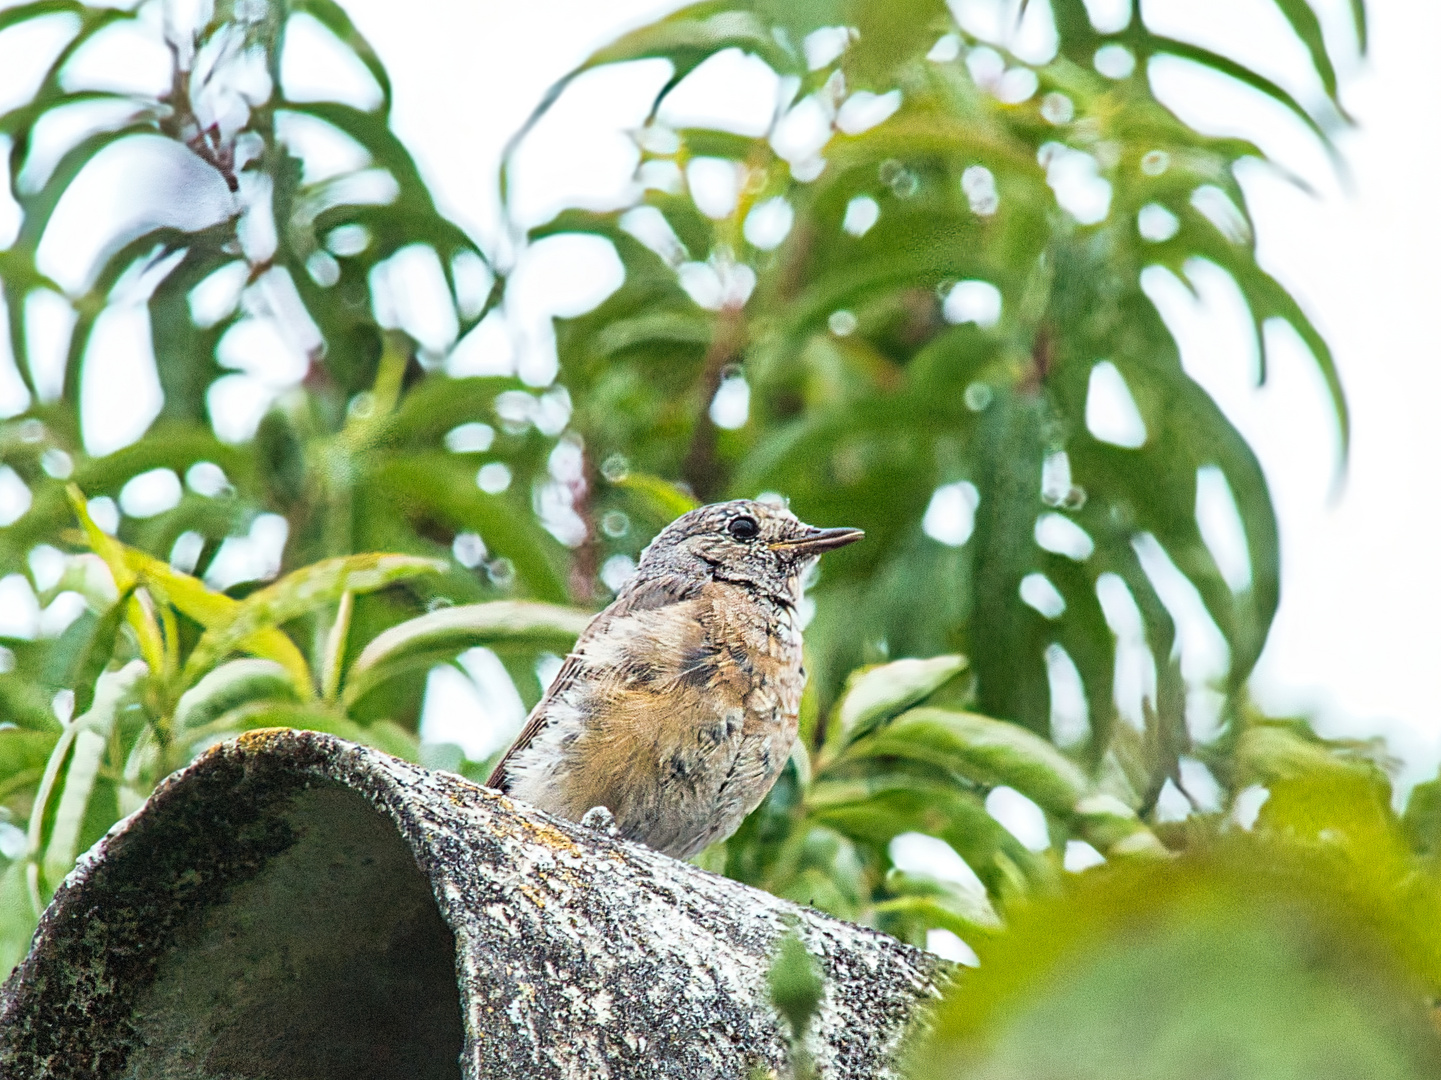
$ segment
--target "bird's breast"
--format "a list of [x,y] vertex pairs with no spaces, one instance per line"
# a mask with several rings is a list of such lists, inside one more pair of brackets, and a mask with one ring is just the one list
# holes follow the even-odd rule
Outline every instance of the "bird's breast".
[[739,589],[715,587],[680,603],[618,615],[576,649],[577,675],[544,706],[548,711],[544,728],[513,764],[513,795],[575,821],[593,806],[608,806],[624,835],[682,857],[733,831],[769,790],[788,757],[795,738],[802,683],[800,631],[786,608],[759,602]]

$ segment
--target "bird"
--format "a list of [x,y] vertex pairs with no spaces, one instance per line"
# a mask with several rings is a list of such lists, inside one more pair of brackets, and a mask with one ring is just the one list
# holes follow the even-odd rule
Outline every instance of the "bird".
[[797,613],[803,578],[822,553],[858,541],[865,534],[856,528],[818,528],[803,523],[785,506],[773,501],[735,500],[702,506],[673,520],[642,552],[636,571],[610,604],[590,621],[515,741],[496,766],[486,785],[560,818],[594,826],[682,860],[731,835],[771,789],[786,764],[797,735],[799,705],[804,682],[801,623]]

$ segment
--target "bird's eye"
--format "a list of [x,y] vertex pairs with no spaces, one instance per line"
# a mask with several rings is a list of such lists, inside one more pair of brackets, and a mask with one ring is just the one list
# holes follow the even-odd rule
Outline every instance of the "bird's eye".
[[728,532],[734,538],[740,540],[749,540],[755,538],[759,532],[759,525],[755,519],[747,516],[743,516],[732,520],[728,525]]

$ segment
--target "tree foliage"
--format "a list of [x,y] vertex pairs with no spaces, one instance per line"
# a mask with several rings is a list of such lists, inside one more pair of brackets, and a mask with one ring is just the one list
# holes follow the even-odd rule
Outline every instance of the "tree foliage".
[[[922,944],[938,929],[987,945],[1033,903],[1066,904],[1074,889],[1062,856],[1082,843],[1118,868],[1077,911],[1166,874],[1167,853],[1224,847],[1249,793],[1271,790],[1262,832],[1284,839],[1285,786],[1320,782],[1372,806],[1398,866],[1435,862],[1434,793],[1423,787],[1398,823],[1370,748],[1321,741],[1302,723],[1259,718],[1242,691],[1277,609],[1279,572],[1275,514],[1255,454],[1181,363],[1177,343],[1146,293],[1158,274],[1187,281],[1200,262],[1233,279],[1258,329],[1280,319],[1300,334],[1329,385],[1344,438],[1346,410],[1329,350],[1292,296],[1260,266],[1238,166],[1265,158],[1251,143],[1196,132],[1156,99],[1149,71],[1168,56],[1202,66],[1282,105],[1326,145],[1343,116],[1332,54],[1306,2],[1274,0],[1308,52],[1325,97],[1309,103],[1227,57],[1151,32],[1136,5],[1123,29],[1098,32],[1080,0],[1032,1],[1018,17],[1054,25],[1052,53],[1022,58],[966,29],[940,1],[703,2],[633,32],[597,52],[540,103],[538,121],[586,71],[646,59],[671,66],[636,141],[635,197],[609,210],[571,208],[528,230],[513,221],[521,245],[582,233],[613,245],[625,281],[593,311],[558,322],[555,383],[447,374],[444,351],[506,305],[510,281],[435,204],[410,154],[389,129],[390,82],[376,53],[331,0],[217,1],[201,25],[180,29],[138,8],[43,0],[0,12],[0,34],[50,19],[67,37],[30,100],[0,117],[20,228],[0,258],[9,346],[30,405],[0,424],[0,485],[20,507],[0,533],[0,576],[47,611],[0,653],[0,805],[9,822],[0,888],[0,945],[11,962],[73,860],[169,773],[221,738],[264,724],[317,727],[412,757],[425,672],[480,644],[496,648],[528,704],[538,697],[537,658],[564,651],[607,593],[599,567],[640,547],[695,500],[778,492],[808,521],[864,527],[867,541],[829,556],[812,596],[801,744],[773,794],[733,839],[700,857],[726,874]],[[81,288],[68,291],[43,269],[43,239],[66,195],[103,154],[148,140],[184,149],[227,209],[201,225],[164,221],[119,236]],[[87,374],[106,362],[106,316],[142,304],[164,403],[143,437],[120,449],[98,448],[82,414]],[[667,125],[668,101],[698,69],[737,50],[765,63],[778,88],[777,111],[763,132]],[[236,341],[267,326],[303,356],[304,370],[240,439],[216,421]],[[117,92],[72,76],[77,57],[122,27],[163,36],[173,67],[164,93]],[[350,52],[371,83],[366,101],[316,100],[285,85],[286,37],[304,18]],[[1188,685],[1178,661],[1176,591],[1194,594],[1229,651],[1216,686]],[[396,313],[396,282],[422,263],[443,286],[448,335],[428,336]],[[894,841],[913,832],[946,841],[976,874],[975,887],[905,870]],[[286,541],[273,573],[228,580],[223,556],[265,521],[283,520]],[[1202,488],[1226,493],[1243,536],[1244,567],[1223,566],[1197,519]],[[35,313],[58,302],[74,315],[60,377],[35,350]],[[317,173],[295,142],[307,124],[352,147],[351,165]],[[53,116],[82,117],[81,131],[47,169],[39,135]],[[998,793],[1036,812],[1040,835],[1021,840],[994,815]],[[1187,716],[1207,688],[1223,702],[1214,725]],[[131,497],[147,482],[174,494],[159,510]]]
[[[120,28],[153,29],[161,5],[112,8],[46,0],[0,13],[0,30],[57,19],[68,37],[30,102],[0,117],[21,228],[0,258],[10,346],[31,405],[0,428],[6,478],[24,492],[22,514],[0,531],[0,575],[22,575],[46,609],[83,597],[82,613],[59,629],[4,641],[8,671],[0,678],[0,783],[12,827],[25,830],[3,878],[6,967],[21,955],[40,909],[76,858],[165,775],[214,742],[246,728],[284,723],[336,732],[414,758],[418,709],[427,669],[479,644],[495,644],[533,700],[535,657],[568,648],[585,619],[565,602],[565,549],[539,525],[525,484],[488,494],[473,481],[479,465],[497,461],[527,477],[542,469],[554,441],[529,424],[505,423],[507,400],[534,400],[513,378],[451,378],[410,338],[381,324],[383,276],[399,255],[427,253],[445,280],[458,329],[473,327],[489,299],[490,275],[474,242],[438,212],[411,156],[389,129],[390,83],[378,58],[337,4],[217,4],[202,26],[163,29],[174,69],[168,90],[154,98],[99,89],[69,76],[76,58]],[[74,296],[41,271],[45,229],[75,179],[110,149],[157,137],[173,141],[206,165],[228,208],[216,221],[190,231],[168,223],[120,237]],[[138,298],[146,313],[164,405],[142,439],[100,457],[89,455],[81,402],[88,369],[108,360],[97,327]],[[275,400],[253,436],[239,445],[222,439],[213,421],[228,339],[265,323],[305,353],[305,378]],[[288,27],[299,17],[314,20],[354,54],[375,83],[369,106],[288,97],[281,71]],[[278,581],[207,582],[226,543],[244,539],[262,514],[283,516],[287,534]],[[61,386],[48,386],[32,347],[36,296],[59,297],[75,314]],[[302,120],[357,148],[346,171],[312,178],[290,139]],[[43,123],[58,114],[82,118],[87,130],[41,175],[30,158]],[[134,480],[168,482],[179,494],[158,512],[119,513]],[[470,533],[476,555],[462,565],[451,552],[456,533]]]
[[[1262,154],[1243,140],[1203,137],[1157,102],[1146,73],[1153,57],[1178,55],[1240,79],[1293,109],[1325,140],[1325,128],[1281,88],[1225,59],[1150,33],[1137,13],[1120,33],[1097,34],[1080,1],[1052,4],[1060,48],[1048,63],[1029,66],[960,30],[944,6],[705,4],[687,8],[602,50],[584,67],[661,57],[674,69],[639,135],[641,198],[612,212],[569,211],[531,232],[533,238],[580,230],[610,238],[626,268],[625,284],[594,312],[559,327],[561,374],[577,401],[576,423],[596,461],[618,454],[642,472],[685,479],[702,498],[784,492],[804,517],[865,527],[868,542],[827,561],[808,641],[825,702],[857,663],[958,650],[972,660],[980,709],[1050,735],[1048,666],[1073,665],[1083,686],[1090,730],[1073,749],[1093,768],[1114,753],[1142,802],[1150,804],[1186,746],[1183,676],[1172,658],[1176,626],[1155,580],[1168,561],[1197,592],[1231,652],[1224,688],[1233,694],[1253,668],[1278,603],[1278,554],[1274,513],[1256,457],[1206,393],[1183,370],[1175,340],[1141,287],[1145,270],[1185,274],[1193,259],[1219,266],[1238,284],[1257,325],[1285,319],[1306,339],[1331,386],[1343,430],[1346,415],[1329,350],[1291,297],[1259,265],[1236,164]],[[782,108],[761,136],[663,126],[667,98],[705,61],[734,48],[758,54],[781,78]],[[1250,573],[1228,582],[1197,526],[1197,474],[1218,469],[1242,519]],[[1118,721],[1114,690],[1118,627],[1134,611],[1157,672],[1153,707],[1139,736]],[[1098,437],[1087,416],[1119,374],[1142,426],[1131,436]],[[734,166],[737,196],[725,216],[707,215],[686,186],[712,158]],[[968,502],[974,528],[955,548],[926,538],[925,513],[948,484],[944,499]],[[706,409],[727,376],[746,378],[752,395],[748,422],[735,432],[717,430]],[[823,116],[822,136],[798,147],[792,130]],[[1319,35],[1292,4],[1283,5],[1316,50]],[[1096,56],[1109,56],[1112,77],[1095,70]],[[819,51],[838,25],[843,44]]]
[[1417,814],[1402,822],[1389,808],[1389,787],[1373,768],[1316,758],[1314,746],[1266,776],[1270,793],[1250,834],[1210,835],[1182,860],[1114,866],[1085,875],[1057,898],[1015,910],[1006,936],[978,942],[981,968],[957,987],[936,1015],[934,1033],[912,1048],[910,1076],[984,1077],[1059,1074],[1082,1078],[1239,1075],[1284,1080],[1330,1071],[1340,1075],[1404,1078],[1433,1075],[1440,1060],[1434,1009],[1441,968],[1434,913],[1440,884],[1426,847],[1406,835]]

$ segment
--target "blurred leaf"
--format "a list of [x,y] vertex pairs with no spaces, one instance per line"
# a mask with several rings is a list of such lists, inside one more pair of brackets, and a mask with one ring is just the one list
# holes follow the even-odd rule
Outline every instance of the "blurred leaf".
[[1441,780],[1433,780],[1418,785],[1413,788],[1408,800],[1402,822],[1406,837],[1415,853],[1434,864],[1441,855]]
[[39,914],[33,909],[26,879],[26,864],[22,859],[7,864],[0,873],[0,968],[8,971],[22,959],[29,948]]
[[767,978],[771,1002],[790,1027],[789,1061],[792,1080],[800,1080],[816,1075],[804,1041],[807,1032],[820,1007],[825,988],[823,976],[799,935],[797,928],[792,924],[780,938]]
[[[419,575],[442,572],[446,565],[434,560],[401,555],[365,554],[328,559],[293,572],[271,585],[256,591],[239,604],[227,621],[207,631],[185,662],[184,681],[190,684],[229,653],[243,646],[257,631],[278,626],[338,600],[345,592],[367,593]],[[307,692],[314,693],[314,687],[306,687]]]
[[1331,100],[1340,108],[1337,75],[1325,42],[1319,18],[1307,0],[1275,0],[1276,4],[1308,51],[1312,64]]
[[203,728],[222,715],[251,701],[274,700],[287,703],[299,701],[293,681],[284,667],[267,659],[246,658],[226,662],[208,672],[180,697],[173,718],[176,738],[182,737],[186,729]]
[[1003,896],[1016,872],[1040,886],[1052,876],[1048,868],[986,811],[982,795],[952,782],[893,770],[877,771],[859,779],[822,778],[807,793],[806,806],[810,817],[870,846],[887,859],[890,841],[903,833],[918,832],[945,840],[966,862],[995,897]]
[[849,746],[840,760],[889,757],[919,761],[949,769],[987,786],[1008,785],[1052,812],[1068,815],[1086,792],[1087,782],[1081,770],[1049,743],[1018,726],[971,713],[924,707],[910,710],[874,734]]
[[1105,855],[1165,855],[1167,849],[1149,828],[1140,820],[1134,809],[1114,796],[1106,793],[1097,793],[1083,799],[1075,806],[1076,832]]
[[428,668],[474,647],[514,645],[561,653],[566,653],[593,616],[589,613],[553,605],[519,601],[501,601],[442,609],[401,623],[376,636],[369,642],[347,671],[343,701],[349,706],[387,680],[417,668]]
[[1424,931],[1428,946],[1419,950],[1407,941],[1425,917],[1395,894],[1350,888],[1326,861],[1313,861],[1273,845],[1250,844],[1177,863],[1141,864],[1080,876],[1063,895],[1018,912],[1004,935],[975,941],[981,967],[952,984],[928,1034],[911,1055],[907,1077],[1067,1076],[1078,1080],[1212,1077],[1222,1075],[1298,1080],[1323,1068],[1344,1076],[1406,1078],[1432,1075],[1441,1063],[1441,1046],[1428,1013],[1437,974],[1434,931]]
[[896,67],[929,49],[944,28],[945,4],[940,0],[852,0],[846,6],[846,24],[856,28],[860,39],[850,48],[846,68],[857,77],[859,86],[883,85]]
[[615,486],[634,494],[646,504],[656,517],[667,523],[698,507],[701,503],[675,485],[648,474],[628,473],[623,478],[614,481]]
[[1343,771],[1332,769],[1274,780],[1258,817],[1256,828],[1280,834],[1295,843],[1318,844],[1347,852],[1353,861],[1350,873],[1356,880],[1366,876],[1393,877],[1403,874],[1406,860],[1396,822],[1389,805],[1389,786],[1358,770]]
[[328,29],[357,56],[377,82],[382,94],[381,116],[388,115],[391,104],[391,84],[385,68],[366,39],[358,31],[342,7],[331,0],[290,0],[289,7],[292,13],[304,12],[313,16]]
[[15,727],[0,728],[0,785],[4,786],[6,795],[10,794],[10,786],[17,778],[33,772],[37,781],[59,737],[57,731],[38,731]]
[[75,697],[74,708],[78,714],[90,710],[98,680],[112,659],[116,646],[116,640],[131,600],[131,593],[127,592],[121,596],[96,619],[84,649],[73,666],[67,685],[74,687]]
[[1263,722],[1250,725],[1241,735],[1234,751],[1238,787],[1256,783],[1268,785],[1287,780],[1305,780],[1312,777],[1343,780],[1351,776],[1377,789],[1385,802],[1389,802],[1390,784],[1384,772],[1369,755],[1375,748],[1367,744],[1351,744],[1322,740],[1302,724],[1287,722]]
[[456,529],[470,528],[481,534],[490,548],[514,563],[516,573],[537,598],[555,602],[564,601],[568,596],[559,576],[546,557],[548,539],[531,516],[518,512],[513,500],[479,491],[475,483],[472,468],[440,455],[406,455],[393,457],[379,464],[373,481],[414,514],[438,517]]
[[966,657],[951,655],[922,660],[907,659],[856,671],[848,678],[846,691],[836,707],[840,736],[861,738],[873,725],[925,699],[967,668]]
[[953,883],[922,875],[909,875],[893,870],[887,878],[887,889],[895,898],[877,903],[874,909],[876,916],[883,922],[903,916],[923,921],[925,925],[948,929],[965,939],[978,934],[994,933],[1001,925],[1001,921],[985,892],[968,889]]
[[120,671],[104,673],[98,681],[91,709],[65,726],[48,759],[30,815],[27,860],[43,870],[43,895],[31,894],[38,910],[73,866],[77,855],[82,823],[118,711],[148,673],[145,663],[135,660]]

